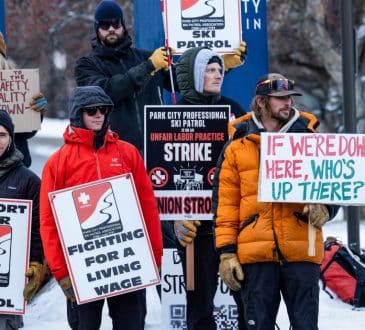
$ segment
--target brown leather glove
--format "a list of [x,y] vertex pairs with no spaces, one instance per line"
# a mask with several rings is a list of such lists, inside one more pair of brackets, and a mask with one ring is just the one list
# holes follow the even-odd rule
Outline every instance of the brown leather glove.
[[5,58],[6,56],[6,46],[2,32],[0,30],[0,52]]
[[30,106],[34,111],[42,113],[46,112],[48,107],[48,103],[47,100],[42,93],[38,93],[34,95],[33,95],[31,100],[29,103]]
[[307,217],[309,222],[314,226],[319,229],[329,220],[329,214],[328,210],[326,206],[322,204],[306,204],[304,207],[302,214]]
[[76,300],[75,295],[70,278],[71,277],[67,276],[58,281],[58,282],[62,289],[67,299],[71,301],[71,302],[75,302]]
[[246,57],[248,53],[248,49],[245,41],[241,41],[239,48],[234,50],[234,53],[230,54],[225,54],[222,56],[224,63],[225,71],[232,69],[244,64]]
[[190,220],[178,220],[174,222],[174,231],[177,238],[181,246],[185,247],[192,242],[195,237],[196,237],[197,227],[201,225],[201,222],[198,220],[188,221]]
[[233,290],[236,291],[240,290],[241,286],[240,282],[244,279],[244,273],[241,265],[236,254],[234,253],[224,253],[220,255],[219,273],[221,278],[228,287]]
[[28,281],[23,291],[23,295],[24,299],[28,301],[31,300],[42,284],[45,278],[46,271],[46,267],[42,264],[36,261],[30,261],[28,269],[25,275],[28,279]]

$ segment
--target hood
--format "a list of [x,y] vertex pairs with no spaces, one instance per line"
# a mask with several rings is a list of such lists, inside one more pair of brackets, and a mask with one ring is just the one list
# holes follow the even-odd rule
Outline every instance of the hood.
[[[82,87],[76,87],[73,91],[70,97],[69,102],[69,114],[70,122],[72,126],[84,128],[82,117],[82,113],[81,109],[88,106],[108,106],[113,107],[114,105],[112,101],[108,95],[104,91],[101,87],[97,86],[84,86]],[[105,117],[104,127],[108,124],[108,116]]]
[[219,100],[222,94],[205,94],[203,90],[204,82],[204,76],[208,63],[211,58],[216,56],[219,57],[223,71],[224,73],[224,65],[223,61],[219,55],[208,48],[202,47],[198,47],[192,48],[184,52],[176,66],[177,83],[181,94],[185,101],[192,104],[213,104]]

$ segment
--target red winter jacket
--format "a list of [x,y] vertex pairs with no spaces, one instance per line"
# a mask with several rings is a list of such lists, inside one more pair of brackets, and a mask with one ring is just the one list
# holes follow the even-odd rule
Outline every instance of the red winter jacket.
[[152,247],[157,266],[161,267],[162,247],[162,234],[157,206],[152,187],[141,157],[137,149],[132,145],[124,141],[118,140],[118,136],[109,130],[106,134],[104,146],[97,150],[93,148],[94,131],[68,126],[64,134],[65,144],[49,158],[43,169],[40,200],[40,230],[46,258],[53,276],[58,280],[68,275],[68,272],[58,233],[48,197],[49,192],[127,173],[132,173]]

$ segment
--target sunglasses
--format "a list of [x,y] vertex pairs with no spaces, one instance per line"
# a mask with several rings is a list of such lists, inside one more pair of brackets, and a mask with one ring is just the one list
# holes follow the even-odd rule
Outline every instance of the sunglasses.
[[86,113],[89,116],[93,116],[99,111],[101,115],[104,115],[109,112],[110,108],[111,107],[99,106],[94,106],[96,107],[91,107],[83,108],[82,111]]
[[122,25],[121,20],[119,19],[116,19],[112,20],[98,21],[98,27],[105,31],[109,30],[110,26],[111,26],[115,29],[119,29]]
[[256,95],[265,95],[274,91],[289,91],[294,89],[295,84],[294,80],[285,79],[281,79],[271,80],[268,79],[257,84],[256,89]]

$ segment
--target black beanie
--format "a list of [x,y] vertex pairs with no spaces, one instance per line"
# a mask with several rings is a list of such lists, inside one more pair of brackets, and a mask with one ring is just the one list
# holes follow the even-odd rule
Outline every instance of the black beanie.
[[221,67],[222,65],[222,60],[217,56],[212,56],[209,60],[207,64],[216,63],[218,63]]
[[14,138],[14,126],[11,118],[7,112],[7,111],[0,109],[0,125],[4,127],[8,132],[11,138],[10,143],[7,149],[4,153],[0,158],[0,161],[7,158],[12,154],[15,149]]
[[8,113],[8,112],[2,109],[0,109],[0,125],[4,126],[13,140],[14,138],[14,125],[11,118]]
[[121,8],[118,3],[112,0],[102,0],[98,5],[95,10],[94,17],[94,27],[96,34],[98,29],[99,23],[99,21],[102,21],[116,19],[120,19],[123,27],[125,29],[124,19],[123,12]]

